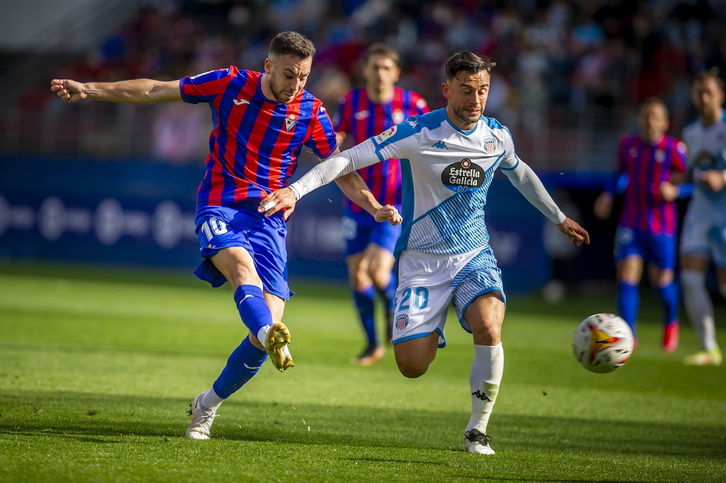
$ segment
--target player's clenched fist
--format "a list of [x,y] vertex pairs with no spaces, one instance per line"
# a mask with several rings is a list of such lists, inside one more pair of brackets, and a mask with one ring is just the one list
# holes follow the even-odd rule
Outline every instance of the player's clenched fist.
[[398,211],[394,206],[390,205],[385,205],[378,209],[375,215],[375,220],[378,222],[388,222],[392,225],[397,225],[402,223],[402,217]]
[[86,97],[83,93],[82,84],[78,82],[68,79],[53,79],[51,82],[51,91],[55,92],[59,98],[67,102],[73,102],[78,101]]

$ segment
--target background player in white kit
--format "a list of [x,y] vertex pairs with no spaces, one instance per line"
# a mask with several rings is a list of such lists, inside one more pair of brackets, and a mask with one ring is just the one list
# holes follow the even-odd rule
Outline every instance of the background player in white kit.
[[683,129],[683,137],[688,149],[688,157],[694,180],[694,192],[686,213],[681,238],[681,278],[687,314],[698,335],[702,350],[684,359],[687,364],[698,365],[721,365],[722,355],[716,340],[713,304],[708,293],[706,278],[712,260],[716,266],[720,293],[726,298],[726,112],[723,108],[724,96],[723,82],[714,70],[697,75],[692,87],[692,99],[698,113],[698,118]]
[[471,416],[464,434],[465,451],[493,455],[486,429],[503,374],[504,356],[501,341],[501,328],[505,311],[505,297],[501,278],[484,220],[487,193],[496,169],[501,169],[524,196],[578,245],[589,242],[589,235],[579,224],[565,216],[556,205],[534,172],[517,157],[510,132],[495,119],[483,117],[494,61],[463,50],[453,55],[446,63],[446,79],[442,86],[447,108],[415,116],[318,165],[288,188],[274,192],[261,201],[261,212],[271,201],[275,206],[267,211],[268,215],[293,206],[301,196],[341,175],[389,158],[401,158],[403,183],[403,229],[396,246],[396,254],[399,258],[399,285],[397,290],[393,338],[395,359],[403,376],[414,378],[423,375],[435,358],[438,348],[445,347],[444,325],[449,304],[453,304],[462,327],[473,334],[475,354],[470,374]]

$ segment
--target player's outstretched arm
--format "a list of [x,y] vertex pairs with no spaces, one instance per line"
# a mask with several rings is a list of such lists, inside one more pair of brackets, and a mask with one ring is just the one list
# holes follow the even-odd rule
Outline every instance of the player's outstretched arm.
[[359,176],[357,172],[352,172],[336,179],[335,181],[346,196],[353,202],[365,210],[379,222],[389,222],[393,225],[397,225],[402,222],[402,218],[395,207],[391,205],[382,206],[369,189],[363,179]]
[[579,246],[590,243],[590,238],[589,233],[576,222],[569,218],[565,218],[565,220],[557,226],[560,231],[571,239],[571,243]]
[[[272,192],[261,200],[258,211],[270,216],[281,210],[288,210],[304,195],[336,179],[342,180],[341,188],[350,199],[361,206],[374,216],[378,216],[377,212],[381,207],[370,192],[364,182],[354,171],[379,161],[369,140],[339,154],[330,157],[316,165],[298,180],[286,188]],[[354,175],[346,178],[350,174]]]
[[92,82],[84,83],[69,79],[52,79],[50,89],[60,98],[66,102],[71,103],[86,99],[135,104],[147,104],[168,101],[181,101],[181,94],[179,88],[179,80],[171,81],[160,81],[152,79],[137,79],[114,82]]

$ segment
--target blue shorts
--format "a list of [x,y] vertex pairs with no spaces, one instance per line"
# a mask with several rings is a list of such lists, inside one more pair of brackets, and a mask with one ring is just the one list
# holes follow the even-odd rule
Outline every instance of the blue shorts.
[[376,222],[374,218],[367,212],[359,213],[353,213],[347,210],[343,216],[343,231],[345,243],[344,256],[348,256],[363,252],[369,244],[373,243],[393,253],[396,241],[401,233],[401,225],[392,226],[389,222]]
[[673,270],[676,264],[677,244],[676,236],[660,235],[638,232],[626,227],[619,226],[616,233],[615,242],[615,259],[618,263],[629,256],[636,255],[640,256],[646,262],[651,263],[664,270],[668,269]]
[[287,229],[286,224],[281,214],[269,217],[257,212],[258,199],[253,202],[240,208],[208,207],[198,210],[195,222],[197,226],[196,231],[200,244],[200,253],[204,260],[194,272],[197,277],[208,282],[214,287],[219,287],[227,281],[223,274],[216,268],[210,259],[221,249],[231,247],[244,247],[253,258],[257,273],[262,281],[264,290],[287,301],[294,292],[290,291],[287,280],[287,255],[285,239]]

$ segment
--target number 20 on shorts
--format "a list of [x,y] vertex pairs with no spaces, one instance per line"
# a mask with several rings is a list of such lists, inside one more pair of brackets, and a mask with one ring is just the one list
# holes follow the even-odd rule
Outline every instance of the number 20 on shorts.
[[411,306],[416,310],[426,309],[428,305],[428,299],[429,293],[427,288],[423,287],[415,287],[413,288],[407,288],[402,291],[400,301],[398,304],[398,311],[407,311]]

